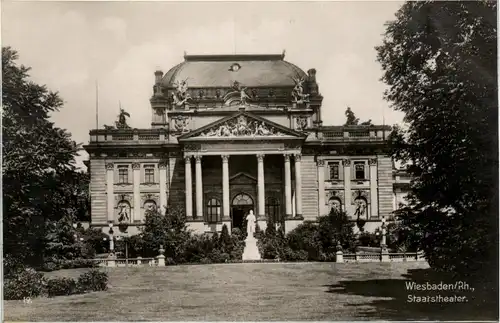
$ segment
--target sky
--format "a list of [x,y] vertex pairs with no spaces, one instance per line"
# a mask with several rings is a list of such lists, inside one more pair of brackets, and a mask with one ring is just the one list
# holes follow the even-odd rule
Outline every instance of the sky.
[[[116,120],[120,104],[131,116],[128,122],[134,128],[149,128],[151,121],[150,99],[154,82],[154,71],[158,69],[166,72],[172,67],[183,61],[184,52],[191,54],[279,54],[286,50],[285,59],[306,71],[315,67],[320,91],[323,96],[322,115],[324,125],[339,125],[345,122],[345,110],[348,105],[362,121],[370,119],[377,124],[393,124],[402,122],[402,113],[392,110],[389,103],[382,98],[386,87],[380,79],[382,75],[381,65],[376,60],[375,46],[382,44],[385,22],[393,19],[402,2],[389,1],[289,2],[84,2],[18,2],[2,1],[2,46],[10,46],[19,52],[19,63],[32,67],[31,77],[35,82],[46,85],[51,91],[58,91],[65,103],[63,108],[51,116],[57,126],[67,129],[77,143],[88,143],[90,129],[96,129],[96,83],[98,84],[99,128]],[[79,167],[88,156],[83,151],[77,160]]]

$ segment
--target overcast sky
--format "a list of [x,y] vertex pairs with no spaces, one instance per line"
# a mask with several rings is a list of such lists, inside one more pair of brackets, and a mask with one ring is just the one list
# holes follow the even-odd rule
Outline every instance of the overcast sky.
[[[95,82],[99,83],[99,126],[114,123],[118,110],[118,101],[131,115],[129,123],[132,127],[149,128],[151,120],[150,99],[156,69],[166,71],[183,60],[184,50],[189,54],[280,53],[286,49],[285,59],[306,71],[310,68],[316,68],[320,91],[324,97],[322,115],[324,125],[336,125],[345,122],[344,110],[349,105],[361,120],[371,119],[381,125],[384,114],[386,125],[401,122],[403,114],[393,111],[383,98],[384,84],[379,80],[382,74],[374,46],[381,44],[385,21],[394,19],[394,14],[402,3],[393,1],[347,2],[247,2],[243,3],[227,2],[12,2],[2,1],[2,45],[12,47],[19,52],[19,62],[32,67],[31,76],[36,82],[47,85],[51,90],[58,91],[65,102],[64,108],[53,116],[56,125],[68,129],[76,142],[87,143],[89,129],[96,127],[95,108],[96,97]],[[82,154],[79,163],[88,156]]]

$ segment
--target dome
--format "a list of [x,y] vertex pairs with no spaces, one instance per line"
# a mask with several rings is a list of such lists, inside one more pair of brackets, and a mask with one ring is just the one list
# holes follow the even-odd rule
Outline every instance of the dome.
[[293,64],[284,61],[284,54],[276,55],[184,55],[185,61],[170,69],[162,78],[162,85],[166,87],[172,87],[177,82],[186,80],[190,88],[226,88],[231,86],[236,81],[246,87],[270,87],[289,86],[293,87],[295,85],[294,78],[304,78],[308,75],[302,70]]

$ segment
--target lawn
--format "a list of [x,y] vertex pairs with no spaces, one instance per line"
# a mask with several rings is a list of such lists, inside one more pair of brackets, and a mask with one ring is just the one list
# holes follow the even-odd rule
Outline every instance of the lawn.
[[[5,320],[12,321],[170,321],[259,321],[312,320],[351,320],[384,319],[403,320],[407,319],[422,320],[495,319],[496,311],[476,307],[476,301],[465,304],[416,304],[407,302],[407,295],[412,293],[405,289],[405,281],[428,270],[426,263],[362,263],[358,264],[312,263],[249,263],[237,264],[173,266],[158,268],[109,268],[110,286],[108,291],[62,297],[33,299],[31,304],[25,304],[21,301],[4,301]],[[76,276],[84,270],[67,270],[47,274],[47,276]],[[472,299],[474,292],[454,292]]]

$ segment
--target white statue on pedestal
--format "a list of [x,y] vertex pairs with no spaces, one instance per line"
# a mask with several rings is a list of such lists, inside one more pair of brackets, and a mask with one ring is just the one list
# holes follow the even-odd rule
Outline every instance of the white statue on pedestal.
[[246,217],[247,225],[247,237],[245,241],[245,246],[244,251],[242,256],[242,260],[260,260],[261,258],[257,245],[257,241],[254,236],[256,225],[256,217],[251,209]]
[[249,213],[246,218],[247,224],[247,239],[249,239],[254,238],[253,234],[255,233],[255,226],[256,218],[253,212],[253,210],[250,210]]

